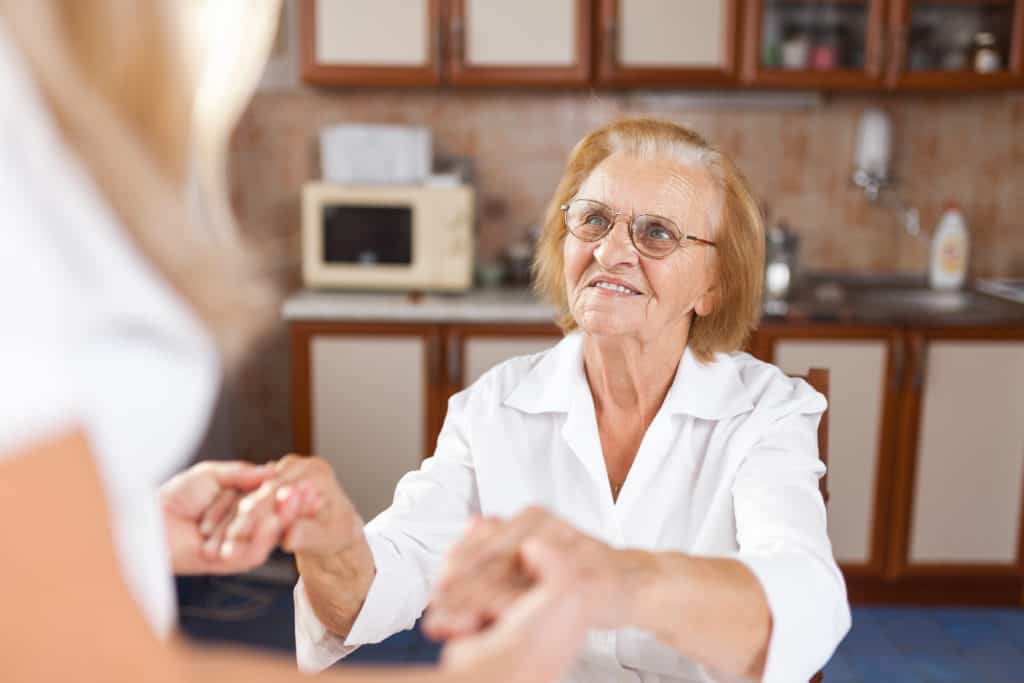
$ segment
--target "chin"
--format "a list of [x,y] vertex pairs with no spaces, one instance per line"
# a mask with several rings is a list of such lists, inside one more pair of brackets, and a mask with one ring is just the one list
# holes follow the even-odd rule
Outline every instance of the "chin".
[[623,319],[623,316],[611,314],[603,311],[587,311],[576,318],[578,326],[584,333],[592,336],[609,337],[635,335],[638,331],[638,326],[631,321]]

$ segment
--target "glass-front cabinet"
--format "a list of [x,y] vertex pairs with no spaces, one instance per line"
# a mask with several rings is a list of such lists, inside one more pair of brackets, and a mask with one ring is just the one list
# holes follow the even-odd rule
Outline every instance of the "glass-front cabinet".
[[1011,87],[1024,84],[1024,44],[1024,0],[898,0],[891,6],[892,44],[892,57],[889,61],[888,86],[896,88],[929,89],[975,89]]
[[883,83],[885,51],[884,46],[885,9],[882,0],[756,0],[749,4],[745,34],[744,80],[749,83],[771,87],[821,88],[835,89],[879,88]]

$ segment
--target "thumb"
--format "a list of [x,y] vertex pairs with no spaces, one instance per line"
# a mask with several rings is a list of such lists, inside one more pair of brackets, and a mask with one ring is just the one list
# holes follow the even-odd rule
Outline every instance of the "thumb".
[[560,585],[565,585],[569,583],[570,570],[558,548],[541,538],[534,537],[526,540],[520,548],[520,555],[524,566],[528,573],[539,583],[556,583]]

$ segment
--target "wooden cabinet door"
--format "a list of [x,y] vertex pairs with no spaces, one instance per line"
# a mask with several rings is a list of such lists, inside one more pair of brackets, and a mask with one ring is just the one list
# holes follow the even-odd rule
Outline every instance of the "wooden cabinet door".
[[446,334],[446,340],[449,395],[468,387],[489,369],[502,362],[516,356],[531,354],[551,348],[561,340],[562,332],[552,324],[476,324],[468,325],[450,326]]
[[448,23],[448,81],[456,85],[479,86],[495,85],[552,86],[585,85],[591,80],[591,2],[587,0],[450,0]]
[[743,80],[747,83],[775,88],[816,88],[832,90],[873,89],[883,87],[885,14],[882,0],[751,0],[744,17]]
[[1011,330],[1001,334],[989,331],[970,334],[953,332],[913,333],[913,382],[917,391],[908,419],[912,428],[907,430],[906,446],[900,498],[905,499],[900,573],[917,576],[1021,575],[1022,563],[1021,514],[1024,471],[1024,330]]
[[891,9],[892,43],[887,82],[891,88],[922,90],[974,90],[1015,88],[1024,85],[1024,0],[894,0]]
[[422,459],[431,453],[438,426],[436,387],[440,379],[441,339],[437,327],[405,325],[366,325],[347,323],[295,323],[291,324],[294,428],[297,451],[319,455],[330,462],[363,518],[369,520],[391,503],[396,483],[403,474],[418,467]]
[[799,332],[775,336],[768,342],[772,359],[785,373],[803,375],[813,366],[830,370],[828,447],[829,451],[829,485],[828,526],[835,556],[847,575],[880,576],[884,574],[889,522],[887,504],[896,390],[901,374],[902,346],[897,332],[885,330],[835,330],[816,332],[807,329],[804,336]]
[[600,0],[596,56],[599,83],[616,86],[661,86],[692,87],[733,85],[737,79],[737,51],[739,0]]
[[302,76],[307,83],[336,86],[427,86],[441,84],[441,0],[301,0]]

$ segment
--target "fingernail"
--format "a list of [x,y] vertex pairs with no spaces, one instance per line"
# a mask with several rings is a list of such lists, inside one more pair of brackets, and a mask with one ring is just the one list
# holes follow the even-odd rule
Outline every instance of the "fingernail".
[[234,544],[229,541],[223,544],[220,550],[220,556],[225,559],[229,558],[234,552],[235,548]]
[[204,521],[200,526],[200,534],[204,536],[208,536],[212,530],[212,523],[208,521]]
[[291,495],[292,493],[292,487],[288,486],[283,486],[278,489],[275,496],[278,502],[284,503]]

